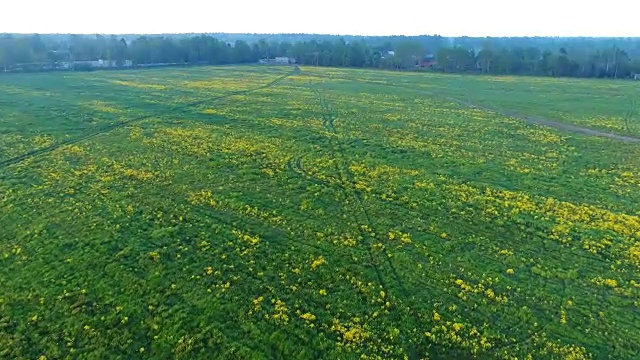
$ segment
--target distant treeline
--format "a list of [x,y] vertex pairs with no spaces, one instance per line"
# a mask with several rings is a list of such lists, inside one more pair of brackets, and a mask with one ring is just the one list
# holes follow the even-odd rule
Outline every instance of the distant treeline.
[[640,38],[483,38],[427,36],[405,37],[401,36],[371,37],[295,34],[266,35],[262,34],[207,34],[97,36],[77,35],[0,35],[0,71],[35,71],[45,69],[67,68],[57,64],[103,60],[117,66],[141,66],[151,64],[221,64],[252,63],[264,58],[285,57],[295,58],[297,63],[305,65],[399,69],[412,69],[424,67],[440,72],[611,78],[628,78],[640,73]]

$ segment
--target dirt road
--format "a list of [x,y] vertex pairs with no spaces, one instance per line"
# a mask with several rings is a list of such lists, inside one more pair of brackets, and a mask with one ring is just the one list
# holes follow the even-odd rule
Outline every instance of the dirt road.
[[[575,125],[559,122],[539,117],[523,115],[508,111],[500,111],[459,99],[450,97],[442,97],[441,97],[465,106],[475,108],[513,118],[519,119],[528,123],[545,126],[564,131],[587,135],[607,138],[620,141],[636,143],[640,143],[640,138],[638,138],[610,133],[590,128],[582,127]],[[424,92],[437,96],[439,95],[430,92]]]

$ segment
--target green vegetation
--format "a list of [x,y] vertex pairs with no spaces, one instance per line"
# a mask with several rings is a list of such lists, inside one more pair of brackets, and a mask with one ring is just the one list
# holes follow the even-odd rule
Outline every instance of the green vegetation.
[[[290,74],[288,68],[248,67],[204,67],[184,69],[5,76],[0,86],[0,350],[0,357],[13,359],[118,358],[231,358],[348,358],[635,359],[639,356],[640,256],[640,177],[638,144],[563,132],[453,102],[450,97],[533,115],[567,114],[560,121],[606,129],[611,122],[583,121],[580,115],[618,117],[615,106],[589,99],[633,94],[633,86],[618,83],[527,78],[464,77],[302,67],[301,74]],[[579,92],[581,101],[569,106],[564,101]],[[544,96],[545,92],[559,92],[565,97]]]
[[474,73],[479,74],[628,79],[640,74],[640,38],[468,38],[447,38],[440,36],[413,36],[371,37],[300,34],[295,35],[277,34],[270,35],[250,34],[180,35],[107,36],[65,35],[32,35],[0,34],[0,69],[7,71],[26,72],[59,69],[91,70],[94,65],[85,62],[103,60],[111,67],[159,65],[230,64],[253,63],[265,58],[288,57],[295,59],[299,64],[329,67],[361,67],[388,69],[413,69],[419,67],[450,73]]
[[436,95],[441,98],[458,101],[483,107],[497,112],[539,117],[619,134],[640,135],[640,105],[637,101],[640,97],[640,87],[638,83],[616,81],[573,79],[554,79],[534,77],[486,76],[471,77],[466,75],[442,74],[411,74],[392,72],[382,72],[367,70],[353,70],[343,72],[337,71],[332,77],[351,80],[360,83],[376,83],[391,86],[384,91],[391,91],[395,88],[415,89],[417,94]]

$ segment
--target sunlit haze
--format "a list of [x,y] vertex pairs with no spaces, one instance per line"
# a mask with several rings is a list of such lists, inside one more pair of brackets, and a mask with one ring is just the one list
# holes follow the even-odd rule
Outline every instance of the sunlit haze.
[[327,0],[315,2],[284,0],[209,1],[183,0],[179,2],[115,0],[101,2],[32,0],[32,1],[4,1],[0,13],[0,32],[35,33],[206,33],[217,32],[240,33],[311,33],[367,35],[405,35],[436,34],[451,36],[640,36],[638,22],[639,2],[627,0],[610,0],[596,6],[577,1],[543,0],[528,2],[500,0],[418,1],[361,1]]

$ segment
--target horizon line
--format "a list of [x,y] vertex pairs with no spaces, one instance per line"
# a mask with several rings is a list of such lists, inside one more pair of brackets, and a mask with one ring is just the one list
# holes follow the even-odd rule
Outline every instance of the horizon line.
[[145,36],[182,35],[257,35],[272,36],[277,35],[297,35],[320,36],[376,38],[393,37],[405,37],[409,38],[416,37],[466,38],[577,38],[606,39],[640,39],[640,35],[630,36],[594,35],[502,35],[498,36],[492,35],[452,35],[430,34],[408,35],[399,34],[379,35],[345,34],[317,33],[310,33],[280,32],[270,33],[266,32],[262,33],[242,32],[177,32],[122,33],[80,32],[9,32],[3,31],[0,35],[78,35],[82,36],[99,35],[132,36],[130,35]]

